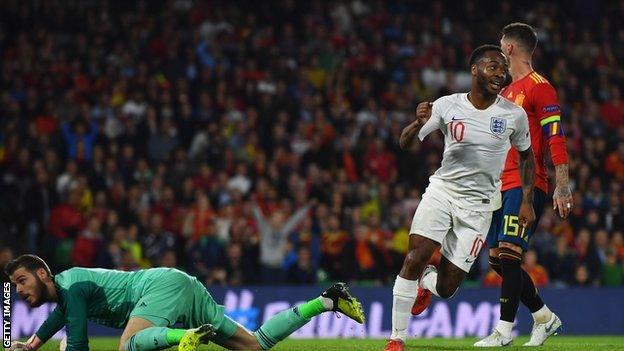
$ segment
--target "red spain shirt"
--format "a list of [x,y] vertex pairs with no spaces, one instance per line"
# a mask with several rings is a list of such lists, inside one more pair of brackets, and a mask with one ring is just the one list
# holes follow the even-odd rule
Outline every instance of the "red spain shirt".
[[[527,113],[531,137],[531,142],[536,161],[536,173],[535,186],[548,194],[548,176],[544,156],[548,145],[554,166],[567,163],[566,139],[561,124],[561,111],[556,91],[546,79],[535,72],[531,72],[524,77],[512,83],[502,91],[501,95],[524,109]],[[522,186],[518,169],[519,154],[513,147],[508,154],[502,176],[502,191]]]

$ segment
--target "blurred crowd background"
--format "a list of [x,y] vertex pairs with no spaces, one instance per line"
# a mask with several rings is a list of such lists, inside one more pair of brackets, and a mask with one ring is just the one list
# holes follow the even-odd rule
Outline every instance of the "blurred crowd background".
[[[398,138],[418,102],[469,89],[468,56],[477,45],[499,42],[501,27],[513,21],[527,21],[540,31],[534,67],[557,88],[563,112],[575,208],[569,220],[562,221],[547,207],[523,264],[539,286],[624,286],[624,103],[621,89],[624,78],[624,1],[538,1],[521,5],[510,1],[255,1],[166,1],[4,0],[0,4],[0,267],[17,254],[28,252],[45,256],[57,272],[72,266],[101,267],[129,270],[157,266],[180,267],[209,284],[311,284],[339,279],[364,284],[389,284],[395,278],[407,248],[409,224],[431,174],[440,164],[443,141],[438,134],[404,152],[398,146]],[[486,256],[472,270],[466,285],[498,286],[498,276],[488,270]]]

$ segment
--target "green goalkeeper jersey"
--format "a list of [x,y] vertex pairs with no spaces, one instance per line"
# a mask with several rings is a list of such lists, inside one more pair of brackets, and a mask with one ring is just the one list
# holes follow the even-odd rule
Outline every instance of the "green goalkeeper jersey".
[[58,296],[58,305],[38,330],[36,334],[44,343],[64,326],[67,326],[68,338],[77,349],[88,349],[87,326],[87,320],[106,326],[117,328],[123,328],[128,321],[130,314],[148,281],[141,278],[146,274],[146,270],[130,272],[102,269],[72,268],[54,276],[54,280]]

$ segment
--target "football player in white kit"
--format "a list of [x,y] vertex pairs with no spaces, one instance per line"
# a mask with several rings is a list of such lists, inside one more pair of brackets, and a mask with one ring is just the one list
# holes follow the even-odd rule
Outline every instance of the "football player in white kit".
[[[470,58],[470,69],[472,76],[471,92],[454,94],[442,97],[432,103],[424,102],[419,104],[416,111],[416,120],[402,130],[400,145],[403,149],[410,147],[416,134],[421,141],[434,130],[441,130],[444,135],[445,146],[441,166],[430,178],[430,183],[414,215],[410,232],[409,250],[393,288],[392,334],[385,348],[386,351],[403,351],[411,313],[421,313],[429,303],[432,294],[446,299],[453,295],[476,259],[483,245],[490,226],[493,211],[501,207],[500,177],[509,148],[513,145],[520,153],[519,168],[522,181],[523,199],[519,214],[519,222],[522,227],[530,227],[535,218],[532,203],[535,172],[534,157],[531,147],[527,115],[524,110],[498,95],[505,84],[508,72],[508,61],[498,46],[484,45],[475,49]],[[430,265],[425,267],[435,249],[440,246],[442,258],[438,268]]]

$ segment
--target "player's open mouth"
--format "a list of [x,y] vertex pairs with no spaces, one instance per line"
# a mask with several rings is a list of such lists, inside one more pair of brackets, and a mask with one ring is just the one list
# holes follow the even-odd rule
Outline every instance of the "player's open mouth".
[[502,89],[503,82],[499,80],[491,80],[489,83],[490,87],[495,90],[499,90]]

